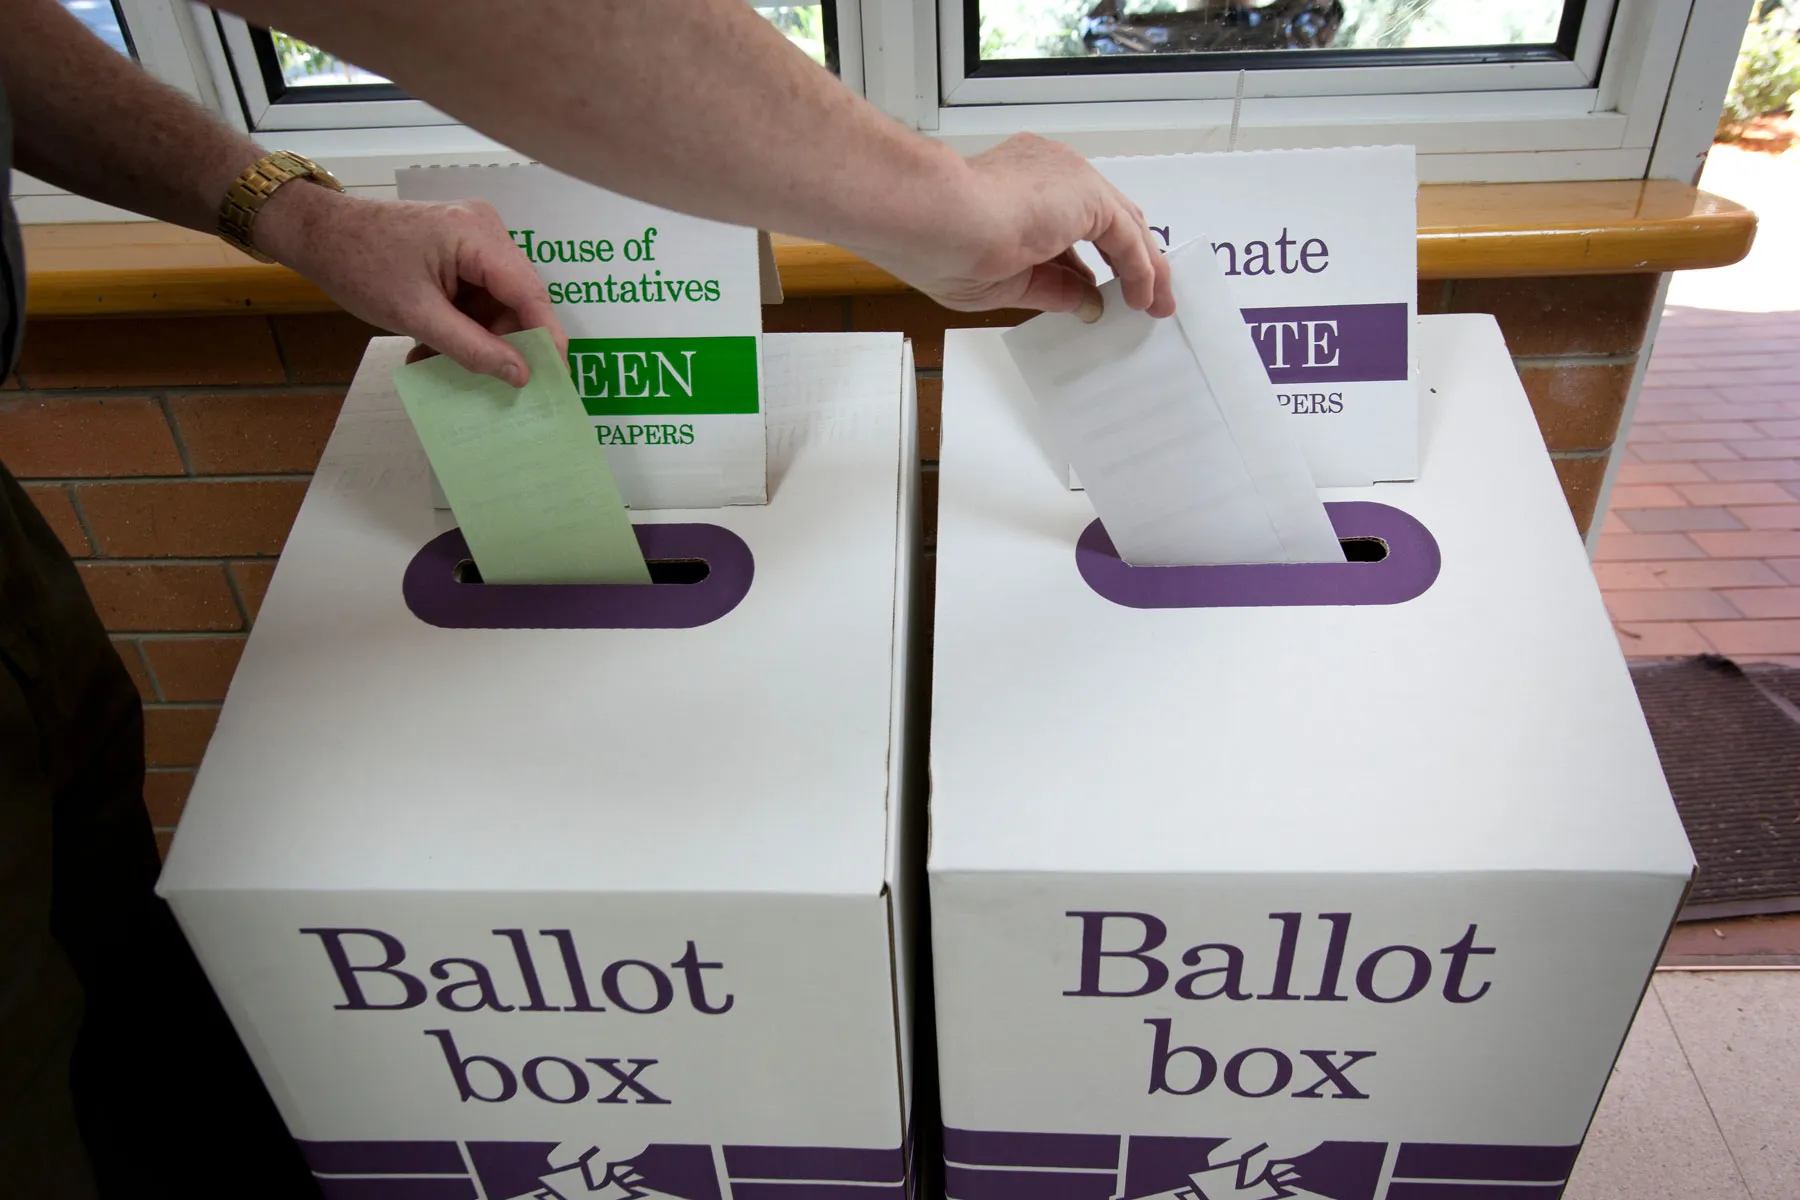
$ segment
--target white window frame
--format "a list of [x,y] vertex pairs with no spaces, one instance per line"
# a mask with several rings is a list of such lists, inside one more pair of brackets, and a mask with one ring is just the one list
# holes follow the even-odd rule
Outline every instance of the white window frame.
[[[207,9],[194,3],[201,38],[217,47],[208,57],[209,68],[221,95],[241,95],[245,129],[258,133],[403,128],[456,125],[457,119],[421,101],[408,99],[272,101],[258,60],[249,24],[240,17]],[[863,55],[860,34],[860,8],[856,0],[820,0],[835,7],[841,77],[853,90],[861,91]],[[775,7],[775,3],[758,0],[755,7]]]
[[1063,139],[1090,156],[1399,142],[1418,145],[1421,181],[1496,182],[1642,178],[1648,168],[1691,14],[1700,5],[1728,24],[1749,0],[1589,0],[1574,62],[1404,67],[1400,66],[964,79],[959,0],[862,0],[864,28],[882,30],[882,40],[865,39],[868,96],[896,118],[931,132],[964,152],[978,152],[1022,127]]
[[276,102],[271,99],[247,22],[234,15],[203,10],[202,26],[212,26],[208,38],[217,38],[241,99],[247,128],[260,133],[314,130],[434,126],[456,124],[456,119],[421,101],[403,98],[347,101],[315,100]]
[[[1598,77],[1614,9],[1614,0],[1587,0],[1574,56],[1570,61],[1402,66],[1343,66],[1243,71],[1246,98],[1412,93],[1455,93],[1592,87]],[[1141,71],[967,78],[963,48],[966,25],[963,0],[937,0],[941,95],[944,106],[1234,98],[1240,72],[1209,70]]]
[[175,87],[209,107],[216,107],[217,97],[201,50],[185,17],[188,0],[116,0],[139,64],[157,78]]
[[[1328,68],[1317,71],[1242,71],[1244,98],[1236,103],[1238,72],[1169,72],[1190,96],[967,103],[970,80],[940,82],[942,0],[828,0],[836,5],[841,72],[845,82],[892,116],[971,154],[1022,128],[1061,138],[1090,155],[1381,143],[1416,144],[1422,181],[1493,182],[1662,178],[1694,182],[1707,148],[1751,0],[1591,0],[1583,26],[1601,10],[1614,14],[1610,46],[1578,41],[1576,62],[1492,68],[1505,72],[1543,66],[1598,74],[1562,87],[1525,74],[1494,81],[1489,66]],[[239,92],[240,74],[261,85],[259,69],[234,75],[225,30],[230,21],[189,0],[118,0],[141,64],[241,130],[317,159],[365,195],[391,195],[394,169],[407,165],[519,162],[522,156],[412,100],[262,104],[256,128]],[[20,218],[28,223],[137,219],[22,175],[14,175]],[[1416,86],[1447,86],[1420,72],[1449,72],[1448,81],[1483,79],[1482,90],[1416,91]],[[312,116],[308,128],[269,124],[270,109]],[[348,127],[349,108],[385,108],[377,123]],[[1028,78],[1027,82],[1060,86],[1082,76]],[[1294,75],[1310,94],[1279,94]]]

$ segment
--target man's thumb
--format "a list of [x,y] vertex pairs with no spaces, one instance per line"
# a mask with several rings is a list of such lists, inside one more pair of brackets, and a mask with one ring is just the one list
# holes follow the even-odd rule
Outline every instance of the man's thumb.
[[1103,303],[1098,289],[1092,280],[1064,264],[1052,261],[1035,266],[1030,272],[1024,291],[1018,302],[1020,306],[1050,312],[1068,312],[1076,314],[1083,322],[1094,323],[1103,313]]
[[420,341],[473,372],[492,376],[516,388],[523,387],[529,379],[529,368],[523,356],[518,350],[453,307],[446,300],[439,311],[423,322],[415,334]]

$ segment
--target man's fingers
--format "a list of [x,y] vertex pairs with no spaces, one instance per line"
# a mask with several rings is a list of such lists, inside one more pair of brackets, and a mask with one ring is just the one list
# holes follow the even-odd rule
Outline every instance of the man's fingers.
[[1171,316],[1175,310],[1175,302],[1173,297],[1171,269],[1155,234],[1146,230],[1146,239],[1153,276],[1153,294],[1152,301],[1147,310],[1151,316],[1161,318]]
[[1060,255],[1054,260],[1078,272],[1090,283],[1098,283],[1095,274],[1091,267],[1081,257],[1075,248],[1071,247]]
[[511,328],[500,332],[542,327],[550,332],[561,354],[566,354],[567,337],[554,310],[541,277],[510,242],[498,243],[484,241],[466,246],[458,266],[463,280],[486,290],[504,311],[509,309],[514,319]]
[[472,372],[493,376],[516,388],[524,386],[529,378],[529,368],[519,351],[454,307],[448,299],[434,293],[429,300],[429,307],[408,323],[408,329],[426,346],[450,358]]
[[1106,223],[1091,240],[1100,248],[1121,282],[1124,298],[1130,307],[1140,310],[1148,308],[1154,299],[1154,270],[1145,239],[1145,231],[1131,219],[1128,211],[1116,204],[1111,209]]
[[1089,323],[1099,319],[1102,311],[1101,298],[1090,273],[1070,266],[1060,257],[1032,268],[1026,275],[1021,293],[1016,302],[1018,306],[1050,312],[1073,312]]
[[544,285],[537,273],[511,243],[482,238],[464,241],[456,263],[461,283],[484,291],[491,302],[483,305],[485,321],[476,321],[444,297],[434,297],[430,313],[422,314],[418,334],[422,341],[470,370],[494,376],[515,387],[525,386],[530,371],[522,355],[499,335],[542,326],[551,333],[560,354],[566,354],[567,338],[551,305]]

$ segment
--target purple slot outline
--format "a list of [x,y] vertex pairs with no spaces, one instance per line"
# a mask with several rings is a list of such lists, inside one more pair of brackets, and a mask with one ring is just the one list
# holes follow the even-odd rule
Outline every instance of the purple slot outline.
[[410,560],[402,580],[403,598],[414,615],[428,624],[447,629],[690,629],[710,623],[730,613],[746,596],[754,578],[754,558],[748,545],[733,531],[708,523],[636,524],[633,528],[646,560],[701,559],[709,565],[707,578],[692,584],[463,584],[454,579],[457,565],[471,556],[460,529],[453,529],[431,540]]
[[1434,536],[1416,518],[1397,508],[1373,501],[1326,503],[1325,509],[1340,539],[1379,538],[1387,544],[1387,557],[1374,563],[1241,564],[1181,567],[1132,567],[1120,558],[1099,519],[1087,525],[1077,541],[1075,559],[1078,572],[1096,594],[1118,605],[1139,609],[1312,606],[1385,605],[1402,603],[1420,596],[1435,582],[1441,567],[1441,554]]

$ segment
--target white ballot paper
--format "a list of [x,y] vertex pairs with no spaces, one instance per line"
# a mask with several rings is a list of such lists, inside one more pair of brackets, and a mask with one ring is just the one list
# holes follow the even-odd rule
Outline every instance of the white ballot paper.
[[1046,417],[1057,449],[1075,469],[1120,557],[1134,566],[1157,566],[1344,561],[1343,551],[1220,266],[1201,239],[1170,254],[1177,315],[1160,321],[1126,307],[1116,280],[1101,287],[1105,313],[1091,326],[1068,314],[1044,314],[1003,335],[1009,352]]

